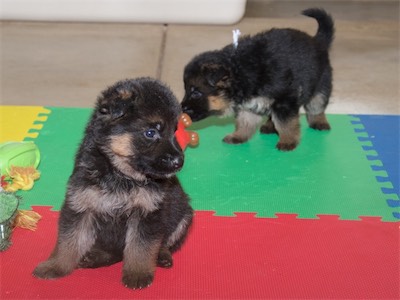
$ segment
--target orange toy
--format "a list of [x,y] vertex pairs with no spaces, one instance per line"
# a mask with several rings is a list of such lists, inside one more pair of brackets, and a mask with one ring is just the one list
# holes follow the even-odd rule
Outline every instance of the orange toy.
[[188,144],[189,145],[193,147],[197,145],[199,141],[199,138],[197,133],[192,131],[188,131],[184,129],[192,125],[192,121],[190,117],[190,116],[185,113],[183,113],[180,118],[178,125],[177,132],[176,130],[175,135],[179,144],[184,151]]

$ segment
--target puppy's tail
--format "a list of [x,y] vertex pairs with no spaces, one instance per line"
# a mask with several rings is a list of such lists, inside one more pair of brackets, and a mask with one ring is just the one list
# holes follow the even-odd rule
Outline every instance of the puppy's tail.
[[303,11],[302,12],[303,15],[314,18],[317,20],[319,26],[315,38],[317,40],[328,49],[329,49],[334,37],[334,22],[332,18],[325,10],[316,8],[311,8]]

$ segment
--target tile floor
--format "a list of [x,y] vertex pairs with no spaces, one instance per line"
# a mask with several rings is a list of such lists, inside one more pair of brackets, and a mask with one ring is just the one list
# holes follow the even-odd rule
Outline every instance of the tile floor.
[[142,76],[151,76],[161,79],[171,87],[180,100],[183,95],[182,72],[185,65],[192,57],[202,51],[219,48],[231,41],[231,30],[237,28],[247,35],[273,27],[292,27],[314,34],[317,27],[315,20],[298,15],[302,9],[315,6],[323,7],[332,14],[336,22],[336,38],[331,54],[334,71],[334,89],[328,113],[400,114],[399,73],[399,1],[338,1],[276,1],[248,0],[245,16],[238,24],[224,26],[159,24],[97,23],[57,23],[0,21],[1,39],[0,103],[4,105],[38,105],[80,107],[91,107],[100,91],[117,80]]

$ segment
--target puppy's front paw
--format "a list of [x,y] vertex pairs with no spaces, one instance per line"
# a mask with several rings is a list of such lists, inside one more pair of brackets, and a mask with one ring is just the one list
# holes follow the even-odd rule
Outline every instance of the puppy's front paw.
[[283,151],[291,151],[295,149],[297,147],[298,143],[294,142],[289,143],[287,142],[278,142],[276,146],[278,150]]
[[240,144],[245,142],[247,140],[244,140],[241,138],[233,134],[231,134],[226,136],[225,136],[223,140],[223,142],[230,144]]
[[140,289],[148,287],[152,284],[154,277],[154,275],[150,273],[132,273],[124,272],[122,279],[123,284],[127,287],[133,289]]
[[68,275],[73,270],[66,270],[62,268],[56,264],[52,261],[46,261],[41,263],[34,269],[33,274],[35,277],[43,279],[54,279]]

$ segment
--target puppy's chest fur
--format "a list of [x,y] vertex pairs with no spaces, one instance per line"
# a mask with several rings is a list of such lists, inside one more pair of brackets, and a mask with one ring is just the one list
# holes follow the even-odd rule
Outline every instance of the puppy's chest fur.
[[130,214],[133,210],[140,209],[143,214],[150,213],[158,209],[165,195],[156,187],[151,188],[147,186],[141,187],[135,187],[128,191],[118,191],[114,192],[110,191],[105,191],[97,187],[93,186],[91,187],[79,188],[72,193],[70,195],[68,203],[72,209],[78,212],[91,211],[95,213],[112,216],[116,216],[124,214]]
[[274,99],[269,98],[264,96],[258,96],[256,97],[250,98],[249,100],[245,101],[237,106],[239,111],[240,110],[245,110],[253,113],[259,115],[269,115],[271,108],[272,104],[274,103]]

